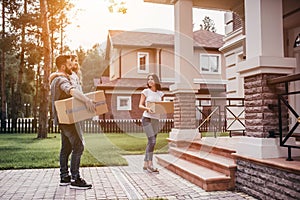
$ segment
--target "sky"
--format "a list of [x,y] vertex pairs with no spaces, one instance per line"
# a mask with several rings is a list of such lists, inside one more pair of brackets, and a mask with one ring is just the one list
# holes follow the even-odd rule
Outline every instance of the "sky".
[[[77,12],[77,14],[72,13],[68,16],[71,18],[71,23],[65,30],[66,43],[73,51],[81,46],[85,49],[90,49],[97,43],[102,45],[106,43],[107,35],[109,30],[143,31],[165,33],[173,33],[174,29],[174,6],[150,3],[147,3],[142,0],[122,0],[126,2],[125,6],[128,9],[126,14],[116,13],[118,12],[110,13],[108,7],[109,0],[71,0],[76,5],[73,10]],[[214,22],[217,30],[216,32],[220,34],[224,34],[224,12],[218,11],[198,9],[193,9],[194,30],[198,30],[205,16],[209,16]]]

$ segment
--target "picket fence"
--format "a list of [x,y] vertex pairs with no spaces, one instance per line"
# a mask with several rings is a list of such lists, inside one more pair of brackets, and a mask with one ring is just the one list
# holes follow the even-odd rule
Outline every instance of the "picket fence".
[[[81,122],[84,133],[135,133],[144,132],[141,124],[141,119],[101,119],[99,120],[86,120]],[[36,119],[28,118],[19,118],[14,124],[10,118],[4,121],[0,121],[0,133],[37,133],[38,129],[38,122]],[[159,124],[160,132],[165,133],[170,132],[173,127],[174,123],[174,119],[161,119]],[[59,127],[54,125],[53,120],[48,120],[48,133],[59,133]]]

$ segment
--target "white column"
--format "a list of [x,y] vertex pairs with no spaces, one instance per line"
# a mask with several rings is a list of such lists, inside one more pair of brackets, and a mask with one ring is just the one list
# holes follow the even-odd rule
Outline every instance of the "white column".
[[[300,96],[298,95],[293,95],[289,97],[290,103],[294,109],[299,115],[300,111]],[[300,73],[300,47],[296,47],[295,49],[294,47],[294,57],[296,58],[297,62],[297,68],[295,69],[295,73]],[[291,82],[290,87],[291,91],[299,91],[300,87],[300,82],[298,81],[296,81],[292,83]],[[292,114],[290,114],[292,123],[291,122],[290,128],[292,128],[299,119],[295,119],[297,118]],[[299,125],[295,131],[295,132],[300,133],[300,129]]]
[[282,0],[244,0],[245,12],[245,21],[246,43],[246,61],[239,63],[238,66],[242,76],[249,76],[261,73],[288,74],[292,73],[296,65],[296,59],[284,57],[283,36],[282,4]]
[[170,138],[174,140],[193,140],[199,138],[200,134],[196,128],[196,121],[195,98],[195,91],[196,87],[193,83],[193,79],[197,77],[197,74],[195,74],[193,66],[193,58],[194,54],[193,49],[194,44],[193,37],[193,31],[192,10],[193,4],[192,0],[177,0],[174,5],[175,13],[175,45],[174,49],[175,55],[174,54],[175,64],[175,83],[170,86],[170,90],[175,94],[174,108],[174,127],[170,133]]
[[174,5],[175,29],[175,45],[174,49],[175,55],[175,84],[171,86],[171,90],[185,90],[193,88],[193,77],[190,76],[196,73],[193,72],[193,46],[194,42],[193,39],[193,31],[192,8],[193,4],[192,0],[177,0]]

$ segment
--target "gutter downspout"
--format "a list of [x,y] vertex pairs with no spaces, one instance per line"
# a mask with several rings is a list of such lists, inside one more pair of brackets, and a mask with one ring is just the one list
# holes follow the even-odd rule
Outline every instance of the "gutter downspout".
[[158,76],[160,80],[160,82],[162,77],[161,76],[161,59],[162,61],[161,56],[162,49],[159,49],[159,57],[158,62],[159,66],[157,67],[159,67],[158,72],[159,72]]
[[121,71],[122,67],[122,54],[121,56],[122,52],[122,49],[120,49],[119,54],[119,77],[117,78],[121,78],[121,73],[122,75]]

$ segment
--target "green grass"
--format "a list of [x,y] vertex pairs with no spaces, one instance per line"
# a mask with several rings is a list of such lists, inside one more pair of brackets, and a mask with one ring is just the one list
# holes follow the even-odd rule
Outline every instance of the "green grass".
[[[59,167],[60,136],[59,134],[48,134],[48,139],[36,139],[37,134],[0,134],[0,150],[1,154],[0,159],[0,169],[11,169],[34,168],[46,168]],[[128,154],[143,154],[146,146],[147,140],[144,133],[134,133],[130,134],[85,134],[85,150],[81,162],[81,166],[112,166],[127,165],[126,160],[121,156]],[[167,141],[168,133],[160,133],[158,135],[155,153],[167,153]]]
[[201,136],[204,137],[215,137],[216,134],[216,137],[225,137],[229,136],[229,132],[215,132],[217,133],[211,132],[201,132]]

